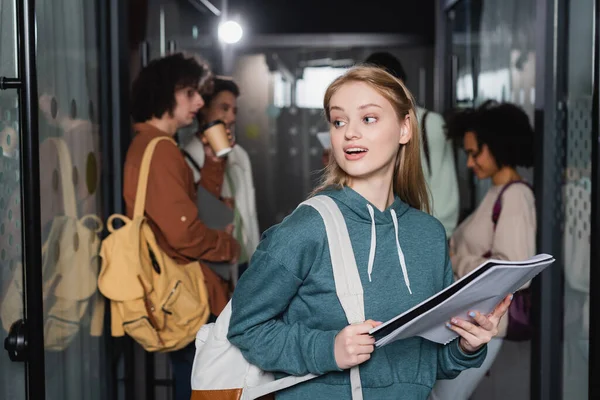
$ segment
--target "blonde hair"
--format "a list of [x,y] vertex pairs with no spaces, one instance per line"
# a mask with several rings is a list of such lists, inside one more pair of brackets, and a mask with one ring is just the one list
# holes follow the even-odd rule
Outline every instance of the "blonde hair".
[[[344,85],[351,82],[362,82],[368,85],[390,102],[396,113],[399,120],[403,121],[408,114],[410,120],[411,138],[407,144],[399,146],[395,162],[396,166],[393,177],[393,191],[401,200],[414,208],[425,211],[430,213],[430,207],[427,188],[421,164],[420,137],[413,96],[402,82],[381,68],[365,66],[358,66],[351,69],[331,83],[324,96],[324,110],[328,122],[330,122],[330,104],[332,96]],[[349,185],[351,178],[338,165],[334,157],[330,156],[323,178],[319,186],[312,192],[315,194],[331,186],[343,187]]]

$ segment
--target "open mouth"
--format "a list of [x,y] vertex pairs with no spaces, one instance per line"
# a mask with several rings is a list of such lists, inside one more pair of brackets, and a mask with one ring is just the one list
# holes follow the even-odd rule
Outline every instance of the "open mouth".
[[353,147],[348,147],[344,149],[345,155],[345,159],[349,161],[356,161],[360,160],[365,156],[368,151],[369,150],[365,148],[352,146]]
[[345,149],[345,153],[351,155],[366,153],[368,150],[364,148],[352,147],[354,148],[351,148]]

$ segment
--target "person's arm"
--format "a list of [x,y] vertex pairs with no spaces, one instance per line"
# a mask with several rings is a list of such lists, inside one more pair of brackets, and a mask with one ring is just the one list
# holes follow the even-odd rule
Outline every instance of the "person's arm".
[[232,344],[239,348],[246,359],[251,363],[266,371],[279,371],[298,376],[310,373],[321,374],[331,371],[339,371],[335,358],[334,349],[335,338],[338,331],[326,331],[309,328],[300,321],[289,323],[283,321],[282,316],[303,283],[318,255],[322,253],[325,231],[323,222],[318,223],[318,214],[310,207],[300,207],[280,225],[265,232],[263,239],[251,259],[249,268],[242,276],[237,286],[232,299],[232,314],[229,327],[228,338]]
[[534,256],[536,252],[536,233],[537,227],[535,201],[531,189],[521,184],[515,184],[506,190],[503,196],[502,211],[498,220],[491,253],[492,258],[515,261],[524,260]]
[[247,203],[247,207],[248,216],[244,222],[245,226],[246,234],[248,238],[248,242],[249,250],[251,253],[255,250],[260,238],[260,234],[257,214],[255,188],[253,181],[253,176],[251,162],[249,157],[245,150],[241,149],[240,158],[242,162],[244,175],[246,181],[245,185],[246,189],[245,195]]
[[447,139],[444,130],[444,120],[442,116],[436,113],[429,112],[425,121],[430,158],[431,170],[430,174],[424,168],[427,181],[429,185],[432,196],[433,214],[443,225],[445,229],[447,239],[451,236],[458,222],[459,208],[459,194],[453,149],[451,141]]
[[201,170],[201,178],[199,184],[217,198],[221,198],[221,193],[223,186],[225,170],[225,159],[221,159],[207,155]]
[[189,196],[185,180],[188,166],[184,162],[178,148],[171,143],[161,142],[156,147],[149,173],[145,212],[158,227],[165,237],[170,246],[183,256],[195,260],[203,260],[219,262],[231,261],[237,257],[239,246],[233,237],[228,233],[207,228],[199,219],[197,207],[193,199]]
[[[516,184],[504,191],[502,202],[502,210],[499,217],[494,235],[490,258],[509,261],[525,260],[535,255],[536,249],[535,245],[536,229],[536,213],[534,199],[531,190],[524,185]],[[453,267],[457,278],[461,278],[486,260],[483,254],[470,254],[462,252],[452,256]]]
[[461,278],[483,263],[487,259],[481,254],[475,254],[467,253],[462,249],[458,252],[454,253],[451,257],[451,262],[454,271],[454,275],[457,280]]
[[196,185],[200,185],[217,198],[220,198],[224,180],[226,159],[216,157],[210,146],[203,144],[201,139],[195,136],[190,141],[182,150],[194,174],[194,181]]
[[[487,345],[482,346],[476,353],[469,354],[462,350],[460,346],[460,337],[445,345],[439,345],[438,352],[438,360],[437,379],[453,379],[462,371],[469,368],[477,368],[481,366],[487,354]],[[453,283],[453,271],[449,258],[447,258],[444,277],[444,289]]]

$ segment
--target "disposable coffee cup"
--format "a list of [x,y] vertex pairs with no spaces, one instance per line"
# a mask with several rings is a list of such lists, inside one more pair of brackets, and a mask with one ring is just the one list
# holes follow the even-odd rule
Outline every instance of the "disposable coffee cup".
[[203,133],[209,144],[212,149],[217,157],[223,157],[227,155],[232,149],[227,133],[226,127],[224,122],[220,120],[215,120],[205,125],[203,129]]

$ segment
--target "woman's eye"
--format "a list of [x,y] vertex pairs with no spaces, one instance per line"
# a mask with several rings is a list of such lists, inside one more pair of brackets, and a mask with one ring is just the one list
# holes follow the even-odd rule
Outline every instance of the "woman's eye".
[[345,122],[337,120],[333,122],[333,125],[337,128],[339,128],[345,125]]
[[377,121],[377,118],[375,117],[366,117],[363,119],[365,123],[369,124],[373,123]]

